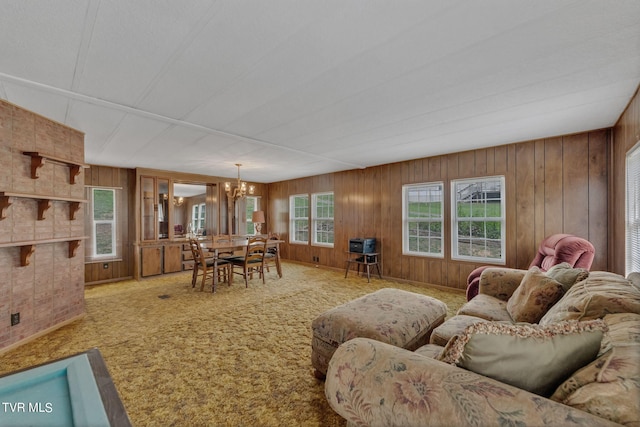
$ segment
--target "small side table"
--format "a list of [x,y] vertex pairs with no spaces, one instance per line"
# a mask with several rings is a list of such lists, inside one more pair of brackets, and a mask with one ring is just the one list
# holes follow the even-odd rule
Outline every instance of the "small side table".
[[379,253],[366,253],[366,254],[355,252],[347,252],[346,269],[345,274],[345,278],[347,277],[349,270],[352,264],[356,264],[358,274],[360,274],[360,266],[363,266],[363,274],[366,267],[366,270],[368,282],[370,282],[370,272],[371,266],[375,266],[377,270],[380,279],[382,279],[380,270],[379,265]]

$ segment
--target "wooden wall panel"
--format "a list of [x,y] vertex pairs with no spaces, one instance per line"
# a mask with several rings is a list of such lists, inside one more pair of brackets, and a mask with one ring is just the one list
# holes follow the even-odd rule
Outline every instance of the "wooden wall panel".
[[134,263],[133,248],[132,244],[135,234],[135,228],[133,194],[135,187],[135,170],[94,165],[85,172],[85,185],[122,188],[117,206],[118,226],[118,238],[121,243],[121,260],[92,263],[85,263],[85,284],[93,284],[121,280],[133,277]]
[[589,157],[588,134],[580,134],[563,137],[563,182],[565,187],[571,189],[571,191],[563,192],[564,201],[563,208],[563,231],[568,233],[577,235],[584,238],[588,238],[588,208],[589,202],[588,191]]
[[516,231],[515,235],[516,249],[516,266],[526,269],[535,255],[535,200],[535,168],[530,167],[535,161],[535,142],[529,142],[516,145],[516,177],[515,181],[517,186],[515,191],[516,203],[516,210],[520,213],[516,217]]
[[607,258],[609,247],[607,238],[608,232],[608,221],[609,223],[607,204],[597,203],[598,200],[607,200],[608,171],[607,167],[608,163],[608,156],[602,155],[602,153],[608,153],[608,147],[610,143],[611,132],[603,131],[589,133],[589,158],[588,162],[589,176],[588,189],[589,187],[588,222],[589,235],[586,236],[598,250],[594,258],[592,270],[607,270]]
[[[287,229],[287,216],[273,209],[288,209],[288,196],[295,194],[309,194],[322,191],[334,191],[336,201],[334,250],[310,246],[283,244],[283,257],[309,263],[312,255],[321,254],[320,265],[343,269],[349,237],[377,237],[383,276],[420,283],[429,283],[462,290],[466,288],[466,276],[480,264],[452,260],[450,253],[450,180],[461,178],[504,175],[506,182],[506,221],[507,225],[506,264],[511,267],[527,268],[541,240],[549,234],[569,232],[587,237],[601,245],[607,240],[607,233],[598,217],[603,217],[606,225],[608,169],[602,163],[609,149],[609,130],[592,132],[499,146],[372,167],[364,170],[353,170],[269,184],[271,229]],[[407,183],[443,181],[445,188],[445,258],[439,259],[402,255],[402,186]],[[606,269],[608,262],[598,262],[599,269]],[[606,245],[600,250],[606,253]]]
[[614,127],[613,132],[613,146],[609,169],[611,173],[611,179],[609,183],[609,193],[610,199],[608,240],[609,245],[608,258],[608,265],[612,271],[621,274],[625,273],[625,172],[626,155],[640,140],[640,97],[637,90],[636,93]]
[[544,193],[545,197],[544,236],[559,233],[563,230],[563,183],[562,142],[562,138],[554,138],[545,140],[545,182]]

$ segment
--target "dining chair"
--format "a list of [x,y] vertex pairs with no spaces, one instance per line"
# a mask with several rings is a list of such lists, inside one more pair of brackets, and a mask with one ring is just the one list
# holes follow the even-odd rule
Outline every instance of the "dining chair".
[[[220,234],[222,235],[217,235],[213,236],[213,243],[216,244],[232,243],[232,236],[230,235],[226,235]],[[230,250],[226,251],[218,251],[218,255],[219,259],[227,259],[236,256],[236,255],[233,250]]]
[[266,248],[266,239],[261,236],[254,236],[249,238],[244,255],[228,258],[231,263],[231,271],[230,284],[232,284],[234,274],[243,275],[245,282],[245,286],[248,287],[248,279],[250,275],[257,272],[262,278],[263,283],[265,283],[264,270],[264,264]]
[[[278,249],[277,246],[271,246],[266,249],[265,256],[264,267],[268,273],[270,270],[270,266],[274,266],[279,272],[278,259],[277,253]],[[275,233],[269,233],[268,240],[279,240],[279,235]]]
[[201,292],[204,288],[207,278],[211,277],[212,281],[212,292],[215,292],[215,283],[213,279],[215,273],[218,275],[218,282],[224,281],[231,282],[231,263],[225,259],[218,259],[217,261],[213,258],[205,258],[204,251],[198,240],[194,239],[189,240],[190,247],[193,257],[194,264],[192,276],[192,287],[194,289],[198,276],[202,275],[201,288]]

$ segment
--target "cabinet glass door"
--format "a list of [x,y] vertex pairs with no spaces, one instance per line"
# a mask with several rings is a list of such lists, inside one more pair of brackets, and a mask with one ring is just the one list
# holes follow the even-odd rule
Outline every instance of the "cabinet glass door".
[[155,201],[155,181],[153,177],[141,177],[141,214],[142,240],[155,240],[156,238]]
[[158,179],[158,239],[168,239],[169,235],[168,226],[170,217],[169,206],[169,179]]

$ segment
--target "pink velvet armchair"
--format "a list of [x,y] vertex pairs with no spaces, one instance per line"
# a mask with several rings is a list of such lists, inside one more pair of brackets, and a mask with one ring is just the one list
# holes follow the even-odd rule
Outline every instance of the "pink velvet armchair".
[[[595,248],[590,242],[582,238],[568,234],[554,234],[544,239],[540,245],[537,254],[529,267],[538,266],[542,271],[546,271],[554,265],[566,262],[576,268],[584,268],[589,270],[593,261],[595,253]],[[481,273],[490,266],[481,266],[472,271],[467,280],[468,285],[466,293],[467,301],[478,295],[478,288]]]

